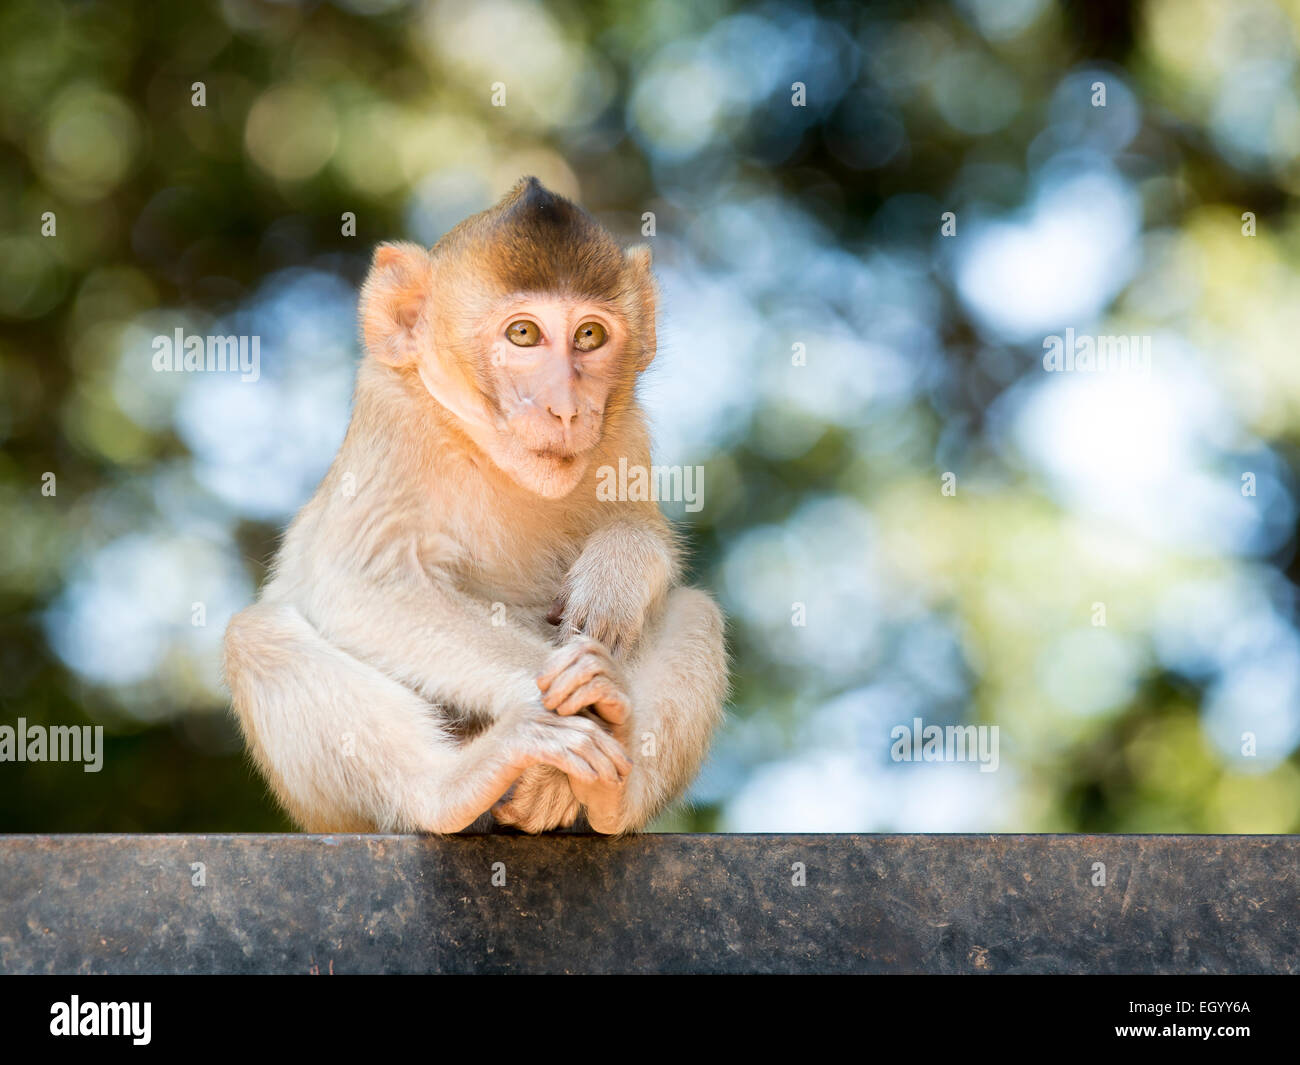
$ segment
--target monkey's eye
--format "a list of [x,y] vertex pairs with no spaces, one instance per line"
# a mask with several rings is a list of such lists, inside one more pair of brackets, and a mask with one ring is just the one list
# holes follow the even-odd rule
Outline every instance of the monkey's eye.
[[533,321],[520,319],[512,323],[507,327],[506,334],[510,341],[517,346],[533,346],[539,343],[541,336],[539,327]]
[[574,347],[581,351],[590,351],[600,347],[607,341],[607,331],[599,322],[589,321],[580,325],[575,332],[573,340]]

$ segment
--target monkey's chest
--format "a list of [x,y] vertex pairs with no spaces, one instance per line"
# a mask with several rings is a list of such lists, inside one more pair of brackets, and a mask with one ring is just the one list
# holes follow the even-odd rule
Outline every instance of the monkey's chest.
[[526,576],[505,577],[478,573],[466,573],[455,582],[462,591],[477,601],[487,605],[492,625],[521,625],[550,641],[556,629],[548,619],[561,588],[564,571],[557,569],[547,569]]
[[519,549],[504,553],[480,554],[458,572],[459,581],[466,592],[482,600],[502,603],[525,612],[531,612],[544,619],[560,590],[572,559],[561,556],[558,552]]

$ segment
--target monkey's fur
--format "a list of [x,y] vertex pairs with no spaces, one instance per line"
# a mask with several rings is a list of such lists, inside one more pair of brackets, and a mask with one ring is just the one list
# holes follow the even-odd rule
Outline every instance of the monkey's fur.
[[[288,813],[307,831],[456,831],[498,822],[534,832],[585,823],[606,834],[639,829],[679,795],[697,772],[721,715],[727,685],[722,616],[708,594],[679,585],[678,552],[669,526],[653,502],[600,502],[595,489],[601,466],[650,467],[649,434],[635,394],[636,377],[655,356],[655,292],[647,248],[624,250],[582,209],[525,178],[496,206],[459,224],[430,251],[411,244],[381,244],[361,294],[364,348],[347,437],[319,489],[289,527],[258,602],[233,618],[225,640],[225,674],[249,750]],[[576,322],[600,324],[610,339],[595,352],[569,348]],[[530,350],[505,339],[504,323],[531,321],[544,342]]]

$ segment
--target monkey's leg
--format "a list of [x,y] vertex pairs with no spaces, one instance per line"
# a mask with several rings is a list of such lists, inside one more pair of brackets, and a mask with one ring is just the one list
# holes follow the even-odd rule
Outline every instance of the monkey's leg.
[[[611,786],[571,779],[573,793],[585,807],[590,826],[601,833],[619,833],[642,828],[689,785],[705,758],[713,732],[722,720],[727,681],[723,618],[711,597],[697,589],[677,588],[670,593],[663,609],[647,631],[634,657],[620,668],[603,648],[592,649],[578,641],[572,649],[573,665],[559,668],[559,676],[549,684],[546,696],[549,706],[568,698],[560,708],[566,714],[590,697],[601,714],[600,698],[610,701],[603,715],[626,710],[626,719],[612,727],[634,767],[624,782]],[[563,663],[567,655],[563,651],[556,656]]]
[[546,761],[595,780],[608,768],[591,749],[600,727],[585,721],[582,735],[547,728],[539,706],[536,715],[510,719],[465,745],[456,744],[431,704],[378,670],[331,645],[292,606],[260,602],[234,617],[226,636],[226,674],[237,715],[254,758],[289,813],[307,831],[460,831],[493,804],[527,766]]

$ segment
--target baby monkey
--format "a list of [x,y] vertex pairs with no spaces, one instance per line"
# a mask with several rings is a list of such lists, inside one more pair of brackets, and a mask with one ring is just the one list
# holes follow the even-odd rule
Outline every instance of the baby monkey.
[[534,833],[577,825],[612,834],[640,829],[684,790],[698,770],[720,719],[728,680],[722,616],[709,595],[680,584],[679,553],[670,527],[654,502],[598,500],[601,467],[650,468],[650,435],[635,393],[638,376],[656,355],[656,291],[647,247],[624,249],[581,208],[526,177],[495,206],[458,224],[430,250],[405,242],[379,245],[359,299],[364,347],[348,433],[321,486],[288,528],[258,602],[234,617],[225,636],[225,675],[251,756],[290,815],[307,831],[454,832],[498,823]]

